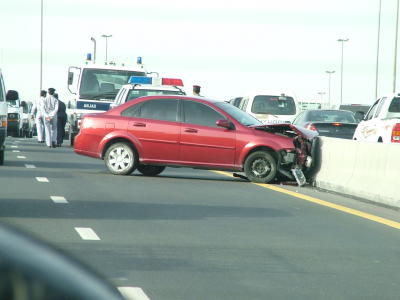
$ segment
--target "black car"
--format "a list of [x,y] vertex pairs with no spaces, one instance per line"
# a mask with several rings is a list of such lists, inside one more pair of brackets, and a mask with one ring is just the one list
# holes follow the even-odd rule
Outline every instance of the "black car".
[[297,116],[292,124],[304,127],[310,130],[317,131],[320,136],[335,137],[337,138],[352,139],[355,130],[357,126],[357,122],[354,116],[354,112],[343,110],[307,110],[302,112]]

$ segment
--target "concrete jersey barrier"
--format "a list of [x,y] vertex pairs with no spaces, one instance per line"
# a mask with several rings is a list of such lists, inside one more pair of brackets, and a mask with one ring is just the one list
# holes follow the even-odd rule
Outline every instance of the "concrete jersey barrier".
[[314,179],[316,186],[323,189],[358,197],[396,207],[400,207],[400,145],[392,144],[373,143],[334,138],[323,137],[319,137],[318,153],[317,158],[319,166]]

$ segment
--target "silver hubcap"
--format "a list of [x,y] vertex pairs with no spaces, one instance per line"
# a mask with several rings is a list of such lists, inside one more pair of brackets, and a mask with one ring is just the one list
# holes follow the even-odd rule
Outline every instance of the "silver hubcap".
[[267,176],[270,172],[271,170],[271,166],[267,160],[259,158],[259,159],[254,160],[254,161],[252,164],[252,171],[255,176],[259,177],[263,177]]
[[113,170],[117,172],[121,172],[129,168],[133,161],[133,158],[130,152],[124,147],[120,147],[113,149],[109,154],[108,160],[110,166]]

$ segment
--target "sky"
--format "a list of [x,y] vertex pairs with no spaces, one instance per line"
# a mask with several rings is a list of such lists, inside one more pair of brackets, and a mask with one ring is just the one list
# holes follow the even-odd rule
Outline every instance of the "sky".
[[[134,64],[138,56],[142,57],[148,71],[154,71],[165,77],[182,78],[187,93],[191,95],[192,85],[200,85],[202,95],[219,100],[228,100],[235,97],[248,95],[255,91],[281,90],[293,95],[297,101],[329,101],[329,77],[326,71],[333,71],[330,82],[330,100],[332,104],[340,104],[341,78],[343,79],[342,94],[342,103],[370,104],[374,102],[377,59],[379,0],[300,0],[255,0],[237,1],[205,0],[199,1],[181,0],[43,0],[43,88],[55,87],[62,101],[73,99],[67,88],[68,67],[83,65],[87,53],[93,52],[92,36],[97,42],[97,61],[105,61],[105,40],[102,34],[113,35],[108,40],[108,58],[117,63]],[[22,100],[32,100],[38,96],[40,88],[40,0],[14,0],[0,2],[0,64],[7,89],[18,90]],[[392,92],[394,68],[396,15],[397,0],[382,0],[378,84],[378,96]],[[343,77],[341,77],[341,44],[337,39],[349,39],[343,46]]]

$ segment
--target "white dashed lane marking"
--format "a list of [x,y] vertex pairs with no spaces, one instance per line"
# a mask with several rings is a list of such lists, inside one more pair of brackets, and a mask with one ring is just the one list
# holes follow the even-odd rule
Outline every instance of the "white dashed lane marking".
[[65,197],[61,196],[50,196],[51,200],[55,203],[57,203],[59,204],[66,203],[64,204],[68,203],[68,202]]
[[39,182],[49,182],[49,180],[45,177],[36,177],[36,180]]
[[19,150],[14,150],[11,152],[15,153],[19,153],[21,151]]
[[11,148],[17,148],[19,147],[15,145],[11,145]]
[[141,288],[135,287],[118,287],[118,289],[125,299],[130,300],[151,300],[148,297]]
[[36,168],[36,166],[31,164],[25,164],[25,167],[31,169]]
[[100,240],[100,239],[96,233],[95,233],[93,229],[84,227],[75,227],[75,229],[80,236],[83,240]]
[[17,156],[18,159],[26,159],[26,156]]

